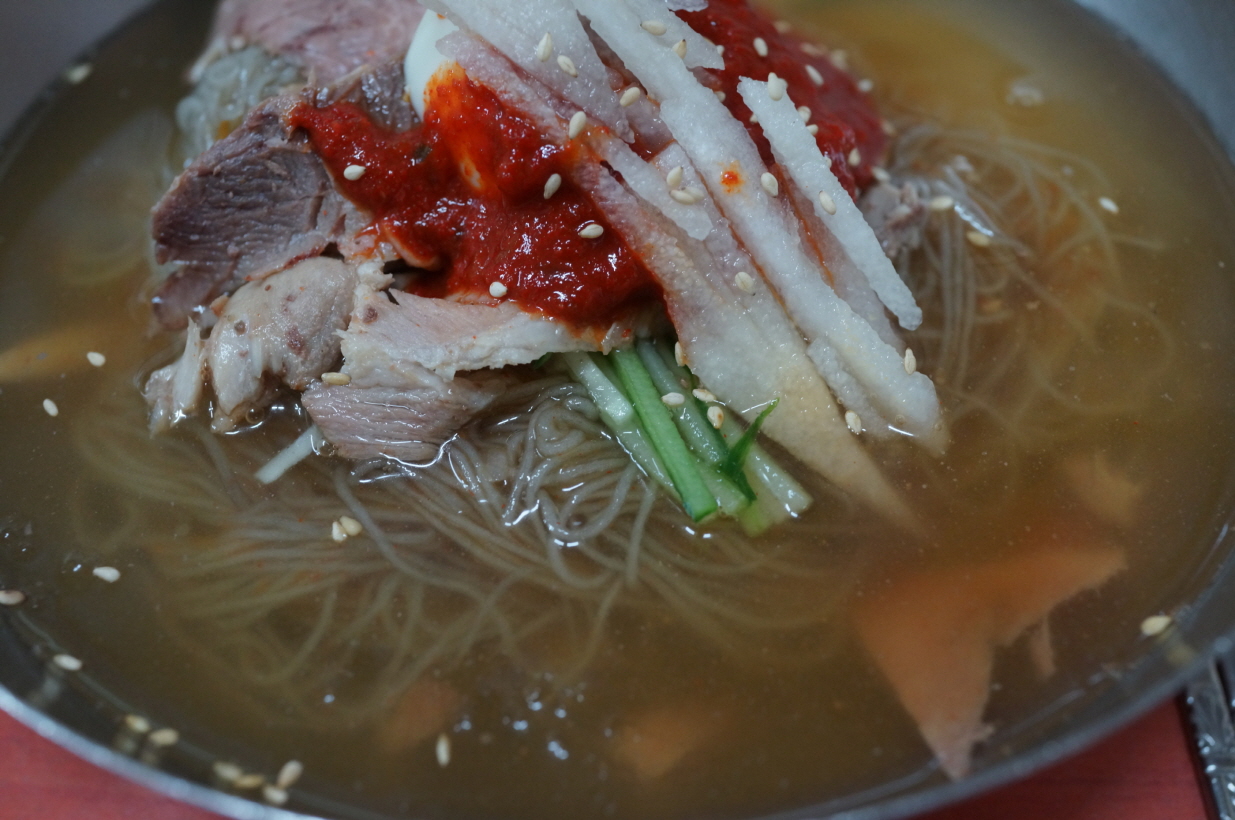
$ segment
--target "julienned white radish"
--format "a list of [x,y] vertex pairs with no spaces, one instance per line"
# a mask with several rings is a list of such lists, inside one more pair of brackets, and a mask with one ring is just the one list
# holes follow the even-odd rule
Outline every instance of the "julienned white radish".
[[[475,33],[555,94],[586,113],[591,120],[602,123],[623,140],[634,140],[634,134],[624,112],[608,83],[608,74],[579,19],[566,0],[546,0],[512,3],[501,0],[426,0],[425,6],[446,16],[454,23]],[[548,61],[540,61],[535,53],[546,32],[550,33],[555,53]],[[572,76],[561,69],[557,61],[557,56],[567,56],[577,73]]]
[[685,204],[674,199],[665,177],[661,172],[638,156],[635,152],[617,139],[598,140],[598,148],[602,156],[638,195],[659,210],[693,239],[703,240],[712,232],[713,224],[706,211],[691,204]]
[[670,315],[694,373],[729,406],[750,420],[769,402],[780,398],[780,403],[763,428],[770,437],[791,449],[797,458],[890,519],[912,530],[916,525],[915,517],[866,451],[849,432],[822,378],[807,356],[801,340],[783,314],[778,322],[774,297],[765,296],[763,315],[746,307],[759,293],[735,299],[737,290],[706,246],[675,237],[632,193],[606,173],[593,169],[594,179],[583,184],[614,227],[626,234],[640,238],[641,259],[662,286]]
[[665,34],[655,35],[669,46],[685,39],[687,50],[684,61],[688,68],[701,67],[715,69],[723,68],[724,63],[719,50],[674,14],[669,13],[663,0],[625,0],[626,5],[645,21],[652,20],[659,22],[665,26]]
[[759,125],[770,144],[777,162],[793,182],[812,203],[816,213],[837,240],[841,248],[865,275],[882,302],[899,320],[902,327],[912,331],[922,323],[922,311],[880,245],[874,232],[831,168],[792,100],[792,88],[779,100],[772,99],[766,83],[743,77],[738,86],[739,94],[758,118]]
[[[675,54],[640,29],[638,17],[626,5],[598,0],[572,0],[597,33],[660,103],[660,116],[691,159],[734,231],[769,283],[776,289],[794,322],[818,353],[822,344],[830,345],[847,372],[866,390],[871,402],[895,428],[915,437],[931,450],[942,450],[946,437],[935,392],[930,380],[918,373],[916,379],[905,372],[900,352],[879,337],[878,333],[846,304],[826,282],[823,272],[802,246],[797,222],[786,205],[773,199],[757,181],[768,171],[744,126],[736,120],[710,90],[701,85]],[[722,175],[737,168],[742,182],[736,186],[723,184]]]
[[278,480],[289,470],[319,450],[326,442],[318,428],[314,424],[288,446],[279,452],[259,470],[255,474],[255,478],[263,484],[270,484]]

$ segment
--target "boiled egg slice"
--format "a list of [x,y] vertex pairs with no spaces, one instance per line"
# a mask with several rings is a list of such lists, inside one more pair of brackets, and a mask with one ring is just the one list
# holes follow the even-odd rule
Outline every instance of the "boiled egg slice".
[[406,55],[404,64],[406,89],[414,109],[421,119],[425,117],[426,97],[432,77],[444,67],[454,66],[454,62],[440,53],[436,47],[439,40],[459,30],[449,19],[427,10],[418,26]]

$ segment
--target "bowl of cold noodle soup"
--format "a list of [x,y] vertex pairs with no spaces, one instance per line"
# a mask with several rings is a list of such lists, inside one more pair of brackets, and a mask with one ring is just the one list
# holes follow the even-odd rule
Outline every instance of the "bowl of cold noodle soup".
[[660,3],[369,2],[332,6],[307,0],[159,1],[70,68],[6,140],[0,239],[0,605],[3,707],[93,761],[232,817],[284,809],[322,817],[899,817],[926,810],[1011,779],[1078,749],[1174,692],[1234,624],[1226,524],[1232,507],[1232,180],[1229,117],[1203,47],[1188,59],[1172,44],[1198,19],[1218,33],[1232,13],[1203,3],[1164,28],[1123,8],[907,0]]

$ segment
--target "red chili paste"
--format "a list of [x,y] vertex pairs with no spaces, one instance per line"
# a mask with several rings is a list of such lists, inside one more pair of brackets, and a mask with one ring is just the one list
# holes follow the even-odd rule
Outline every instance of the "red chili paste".
[[[321,109],[303,103],[290,114],[290,125],[304,129],[346,197],[373,216],[375,229],[413,265],[431,273],[417,277],[410,289],[421,296],[465,295],[489,302],[491,284],[501,282],[507,298],[525,309],[565,320],[579,327],[605,326],[632,310],[661,300],[659,286],[615,231],[610,230],[593,202],[568,179],[578,148],[547,144],[530,121],[504,106],[496,94],[457,71],[435,82],[427,106],[426,122],[400,134],[383,130],[354,104],[340,103]],[[735,89],[740,76],[765,79],[771,71],[788,82],[792,100],[811,109],[820,149],[833,160],[833,170],[851,193],[871,182],[871,169],[887,145],[879,117],[850,76],[823,57],[803,52],[801,40],[780,32],[744,0],[711,0],[706,11],[682,14],[691,26],[724,49],[725,70],[708,72],[711,86],[725,93],[725,105],[746,127],[770,165],[770,147]],[[545,182],[556,172],[564,178],[561,188],[546,201]],[[584,239],[579,231],[594,222],[606,229],[600,238]],[[367,169],[358,180],[347,180],[344,171],[354,164]],[[864,160],[852,168],[847,159],[856,147]],[[812,65],[824,82],[815,84],[805,66]],[[767,45],[767,57],[757,53],[756,37]],[[742,184],[736,172],[724,184]]]
[[[466,294],[480,301],[491,301],[490,286],[499,281],[506,289],[505,297],[527,310],[562,319],[580,327],[605,326],[634,309],[660,300],[659,286],[585,194],[568,180],[574,149],[545,143],[531,122],[504,106],[493,92],[456,72],[433,86],[424,124],[398,134],[377,127],[361,109],[347,102],[320,109],[303,103],[290,114],[290,125],[304,129],[344,195],[374,217],[374,227],[412,264],[433,272],[417,277],[410,291],[432,297]],[[556,172],[565,179],[558,191],[546,201],[544,184]],[[600,238],[582,238],[579,231],[595,222],[606,229]],[[354,164],[367,169],[358,180],[347,180],[343,172]]]
[[[707,70],[712,80],[710,87],[725,93],[724,105],[746,127],[769,166],[773,158],[767,141],[758,125],[750,122],[751,112],[737,92],[737,83],[742,76],[765,81],[771,72],[788,82],[789,95],[796,105],[811,108],[811,123],[819,126],[817,141],[821,150],[833,160],[832,169],[851,195],[872,182],[871,168],[881,159],[887,146],[881,120],[868,97],[859,90],[853,78],[808,44],[811,53],[804,52],[802,39],[778,32],[772,21],[751,7],[747,0],[710,0],[705,11],[679,13],[694,30],[723,47],[724,70]],[[851,167],[847,160],[854,147],[860,152],[862,163]],[[756,49],[755,38],[762,38],[767,47],[767,56],[761,56]],[[813,82],[806,65],[813,66],[823,81],[822,86]]]

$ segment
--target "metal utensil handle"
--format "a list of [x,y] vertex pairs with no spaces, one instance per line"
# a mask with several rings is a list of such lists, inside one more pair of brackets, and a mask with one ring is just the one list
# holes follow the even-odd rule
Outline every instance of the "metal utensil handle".
[[1221,653],[1185,690],[1185,697],[1193,730],[1193,738],[1202,780],[1208,785],[1206,800],[1213,817],[1219,820],[1235,820],[1235,652]]

